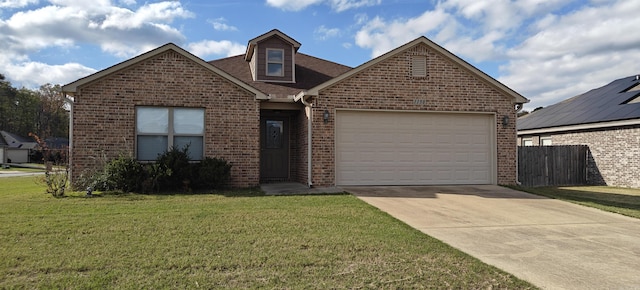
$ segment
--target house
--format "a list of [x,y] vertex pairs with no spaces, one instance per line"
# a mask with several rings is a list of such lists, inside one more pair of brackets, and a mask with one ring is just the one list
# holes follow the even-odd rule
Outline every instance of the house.
[[635,75],[616,80],[604,86],[589,91],[519,118],[517,122],[518,138],[518,144],[522,146],[553,145],[587,145],[590,151],[588,177],[590,183],[603,185],[640,188],[640,75]]
[[172,147],[189,146],[191,158],[197,160],[207,157],[221,157],[233,164],[231,175],[233,187],[246,187],[268,182],[291,181],[313,186],[354,185],[501,184],[516,183],[516,112],[527,99],[428,39],[420,37],[357,67],[352,68],[298,52],[302,44],[278,30],[272,30],[248,41],[246,54],[207,62],[173,44],[165,45],[64,86],[62,91],[73,97],[71,133],[71,160],[72,180],[99,167],[103,159],[127,153],[141,161],[154,160],[158,154]]
[[0,164],[3,164],[7,163],[6,157],[7,155],[6,150],[7,152],[8,145],[4,139],[5,138],[0,137]]
[[34,140],[21,136],[5,131],[0,131],[0,157],[3,159],[0,159],[0,163],[27,163],[31,161],[30,158],[31,152],[39,146]]

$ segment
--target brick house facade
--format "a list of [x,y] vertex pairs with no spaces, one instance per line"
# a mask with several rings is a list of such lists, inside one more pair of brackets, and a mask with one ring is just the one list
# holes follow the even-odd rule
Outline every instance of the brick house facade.
[[[354,69],[297,52],[300,44],[278,30],[273,30],[249,41],[246,55],[206,62],[174,45],[169,44],[64,86],[63,90],[73,97],[71,158],[72,180],[97,169],[106,161],[122,154],[137,156],[144,150],[150,149],[141,145],[147,130],[155,130],[153,125],[142,125],[140,108],[167,108],[170,122],[182,122],[172,115],[176,108],[191,108],[204,112],[204,130],[189,140],[202,140],[202,156],[221,157],[232,163],[232,185],[236,187],[254,186],[264,182],[292,181],[314,186],[348,185],[336,176],[357,177],[358,170],[350,171],[335,158],[343,153],[337,152],[342,116],[349,114],[360,116],[358,112],[388,113],[394,116],[433,120],[434,136],[441,136],[456,147],[458,141],[463,140],[466,147],[420,159],[398,175],[393,184],[402,184],[405,176],[413,176],[406,184],[420,184],[420,167],[433,167],[444,179],[433,179],[425,184],[477,182],[491,184],[513,184],[516,180],[516,106],[528,100],[424,37],[419,38]],[[445,118],[457,118],[487,121],[479,137],[486,141],[481,149],[474,148],[474,140],[449,134]],[[379,147],[380,153],[371,155],[371,160],[359,159],[354,166],[366,167],[368,161],[390,163],[382,157],[396,149]],[[183,135],[168,133],[162,140],[175,138],[176,142]],[[463,167],[479,165],[478,170],[466,172]],[[431,135],[415,131],[421,139]],[[420,149],[419,155],[430,155],[425,149]],[[474,152],[466,154],[463,148],[473,148]],[[463,132],[465,126],[463,121],[457,128]],[[421,142],[443,143],[436,139]],[[418,148],[427,148],[425,144],[417,143]],[[440,151],[448,146],[437,145]]]
[[537,111],[518,119],[518,146],[588,145],[589,150],[587,174],[587,184],[640,188],[640,76],[631,76],[616,80],[602,87],[591,90],[585,93]]

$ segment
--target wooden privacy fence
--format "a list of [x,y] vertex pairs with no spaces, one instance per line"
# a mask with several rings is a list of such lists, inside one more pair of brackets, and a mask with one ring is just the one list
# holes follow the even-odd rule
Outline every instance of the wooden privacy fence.
[[565,146],[518,146],[518,176],[519,180],[523,186],[554,186],[583,185],[587,184],[588,145],[567,145]]

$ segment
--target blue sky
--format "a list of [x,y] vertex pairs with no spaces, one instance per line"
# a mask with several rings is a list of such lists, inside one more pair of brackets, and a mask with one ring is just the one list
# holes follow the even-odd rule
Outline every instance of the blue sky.
[[276,28],[302,43],[301,52],[354,67],[420,36],[425,36],[532,100],[524,109],[546,106],[606,84],[616,79],[640,73],[640,16],[640,0],[594,0],[588,1],[554,0],[490,0],[263,0],[216,1],[208,0],[164,1],[107,0],[0,0],[0,70],[14,86],[34,88],[46,83],[65,84],[169,42],[173,42],[207,61],[243,53],[248,40]]

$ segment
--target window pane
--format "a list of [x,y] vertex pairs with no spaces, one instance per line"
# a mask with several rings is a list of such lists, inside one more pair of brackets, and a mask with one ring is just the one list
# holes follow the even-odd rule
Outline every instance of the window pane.
[[137,160],[156,160],[158,155],[163,153],[168,150],[168,136],[138,136],[137,143]]
[[269,63],[267,69],[267,74],[269,75],[282,76],[283,74],[282,68],[282,64],[276,63]]
[[136,117],[136,128],[138,133],[149,133],[168,134],[168,122],[169,108],[138,107]]
[[188,153],[191,160],[203,160],[203,137],[199,136],[178,136],[174,138],[174,147],[178,149],[182,149],[186,146],[189,145]]
[[266,120],[266,146],[264,146],[268,149],[278,149],[282,148],[283,140],[283,121]]
[[174,116],[173,122],[174,130],[176,134],[204,134],[204,109],[198,108],[174,108],[173,112]]
[[268,62],[277,62],[282,63],[283,61],[283,51],[281,50],[267,50],[267,54]]

